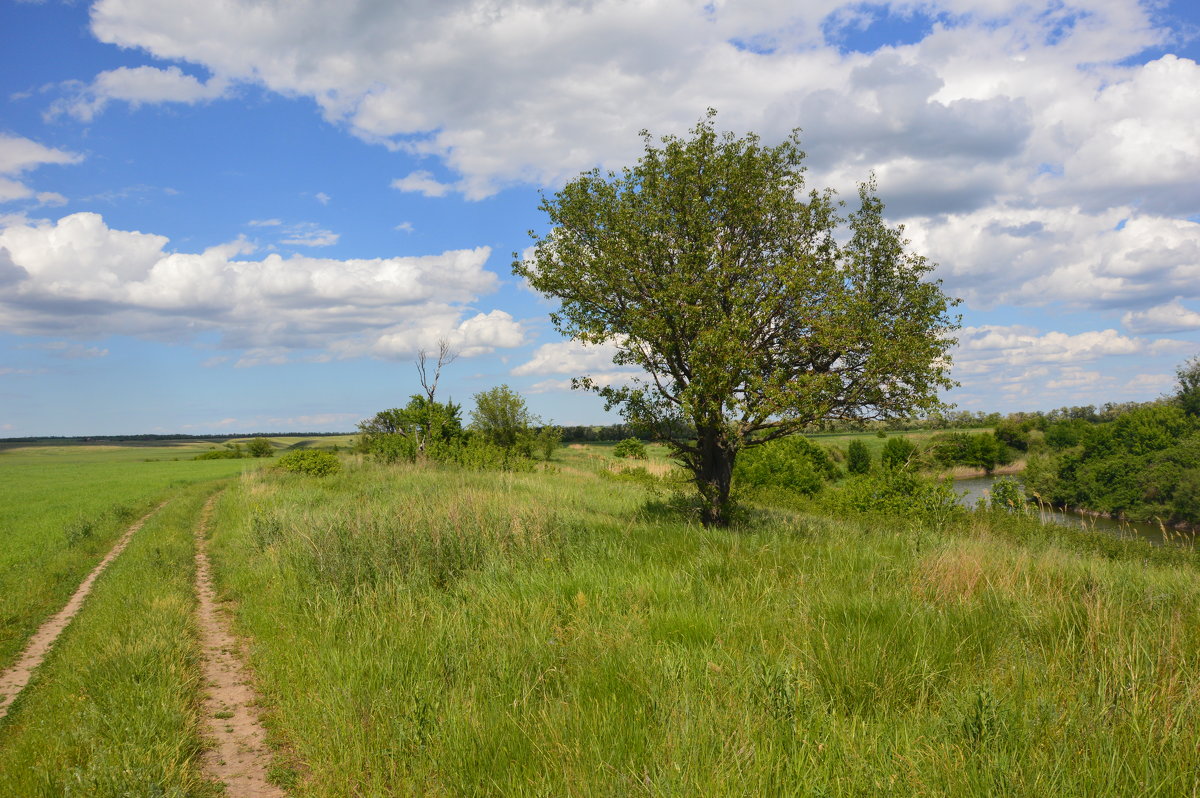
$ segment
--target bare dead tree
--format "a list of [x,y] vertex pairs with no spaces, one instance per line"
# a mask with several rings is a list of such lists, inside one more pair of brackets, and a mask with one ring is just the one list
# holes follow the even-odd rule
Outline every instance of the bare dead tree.
[[[432,413],[436,392],[442,369],[451,363],[458,357],[459,353],[451,348],[450,344],[444,337],[438,340],[438,350],[436,362],[432,369],[432,380],[429,375],[430,363],[429,355],[424,348],[418,350],[416,362],[420,382],[428,401],[427,412]],[[433,429],[428,430],[426,435],[422,436],[418,427],[414,427],[414,437],[416,442],[418,453],[424,454],[428,435],[433,433]]]
[[434,367],[432,381],[429,380],[428,369],[429,356],[424,348],[419,349],[416,363],[421,385],[430,403],[434,401],[436,390],[442,369],[454,361],[459,356],[458,352],[453,350],[446,338],[438,339],[438,351],[436,363]]

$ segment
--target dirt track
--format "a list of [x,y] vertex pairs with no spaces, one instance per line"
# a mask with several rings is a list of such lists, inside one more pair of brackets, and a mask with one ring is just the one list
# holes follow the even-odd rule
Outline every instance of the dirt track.
[[205,505],[196,528],[196,591],[198,599],[198,623],[201,641],[203,678],[208,692],[204,700],[203,719],[206,734],[215,745],[205,753],[202,764],[207,776],[224,783],[228,798],[284,798],[284,791],[266,780],[271,758],[256,708],[256,697],[236,639],[226,618],[217,608],[207,548],[206,536],[212,507],[216,499],[215,494]]
[[95,581],[105,568],[123,552],[134,534],[143,526],[146,521],[164,506],[164,501],[132,525],[109,552],[82,582],[63,609],[43,624],[32,637],[16,663],[0,675],[0,719],[5,717],[10,706],[32,677],[33,673],[45,658],[62,632],[79,611],[90,592]]

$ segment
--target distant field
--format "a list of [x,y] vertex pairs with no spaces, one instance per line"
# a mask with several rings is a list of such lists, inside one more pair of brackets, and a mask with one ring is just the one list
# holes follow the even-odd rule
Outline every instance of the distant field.
[[39,624],[64,604],[85,574],[95,565],[126,526],[175,490],[187,484],[230,477],[262,463],[249,460],[190,461],[212,445],[200,441],[183,444],[32,447],[10,448],[0,453],[0,481],[5,499],[0,503],[0,669],[9,664]]

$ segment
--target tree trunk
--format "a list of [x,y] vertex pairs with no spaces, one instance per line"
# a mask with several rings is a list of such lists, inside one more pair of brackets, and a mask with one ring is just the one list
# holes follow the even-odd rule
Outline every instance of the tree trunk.
[[699,453],[694,462],[692,468],[702,501],[701,521],[707,527],[727,527],[730,522],[730,494],[733,468],[736,452],[718,431],[701,431],[698,443]]

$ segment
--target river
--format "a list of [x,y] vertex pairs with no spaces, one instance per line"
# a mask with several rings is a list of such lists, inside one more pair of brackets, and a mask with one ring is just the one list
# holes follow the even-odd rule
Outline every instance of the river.
[[[1055,523],[1071,526],[1081,527],[1089,531],[1111,534],[1120,537],[1138,537],[1146,539],[1157,546],[1165,542],[1163,530],[1158,524],[1115,520],[1110,518],[1087,515],[1068,510],[1058,510],[1047,508],[1038,511],[1037,505],[1030,505],[1030,509],[1039,513],[1045,523]],[[993,483],[1000,478],[994,476],[968,479],[955,481],[954,488],[960,495],[960,503],[968,507],[974,507],[979,498],[988,493]],[[1180,533],[1169,528],[1165,531],[1171,539],[1178,540]]]

